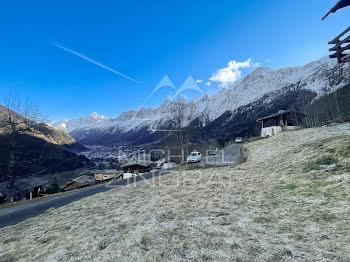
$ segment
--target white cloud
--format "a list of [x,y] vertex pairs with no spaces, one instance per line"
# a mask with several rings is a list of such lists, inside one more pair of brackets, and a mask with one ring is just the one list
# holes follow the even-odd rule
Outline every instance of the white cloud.
[[202,80],[196,80],[197,83],[202,83],[204,81]]
[[217,70],[217,72],[213,74],[210,80],[214,82],[218,82],[222,83],[218,86],[223,88],[227,87],[235,82],[241,78],[242,73],[240,69],[243,68],[250,68],[251,66],[252,59],[248,59],[247,61],[243,62],[237,62],[233,60],[228,63],[226,68],[221,69]]
[[210,85],[211,87],[211,82],[206,82],[205,85],[209,87]]

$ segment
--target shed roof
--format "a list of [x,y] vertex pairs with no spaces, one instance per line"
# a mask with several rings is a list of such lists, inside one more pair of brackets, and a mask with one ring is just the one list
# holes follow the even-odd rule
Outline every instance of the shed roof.
[[291,111],[288,110],[288,111],[281,110],[280,112],[264,117],[257,120],[257,122],[261,122],[267,120],[275,118],[282,115],[289,114]]
[[132,166],[138,166],[149,167],[151,163],[152,162],[145,161],[141,161],[139,162],[130,162],[125,164],[121,166],[122,168]]
[[74,182],[84,185],[90,184],[95,182],[95,179],[92,177],[87,175],[83,175],[81,176],[71,180],[69,183]]
[[96,174],[97,173],[102,174],[111,173],[115,173],[118,171],[115,169],[106,169],[102,170],[95,170],[92,172]]
[[[33,176],[30,177],[22,178],[16,180],[15,183],[15,187],[17,191],[24,191],[37,187],[44,185],[49,183],[49,181]],[[9,194],[8,187],[8,182],[3,182],[1,183],[0,184],[0,192],[7,194]]]

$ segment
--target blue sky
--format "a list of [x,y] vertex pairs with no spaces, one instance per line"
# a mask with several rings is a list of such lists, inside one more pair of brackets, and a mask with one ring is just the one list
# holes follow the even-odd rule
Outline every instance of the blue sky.
[[[225,72],[233,72],[230,76],[238,80],[240,71],[242,77],[253,70],[257,64],[274,68],[304,64],[328,54],[327,42],[349,26],[350,8],[341,10],[321,22],[321,17],[337,2],[333,0],[265,0],[238,1],[234,0],[209,1],[204,0],[142,1],[21,1],[2,1],[0,11],[0,88],[2,97],[12,93],[17,93],[34,101],[46,115],[52,119],[73,118],[89,114],[94,111],[109,117],[114,117],[123,111],[138,108],[166,73],[178,88],[190,74],[196,80],[203,80],[199,85],[204,91],[213,94],[223,87],[226,83],[211,81],[211,87],[205,85],[210,78],[218,80],[225,78]],[[164,100],[172,89],[164,88],[158,92],[147,102],[145,106],[157,106]],[[80,57],[67,50],[76,52],[94,60],[111,69],[137,80],[135,82]],[[228,68],[228,63],[233,60],[237,61]]]

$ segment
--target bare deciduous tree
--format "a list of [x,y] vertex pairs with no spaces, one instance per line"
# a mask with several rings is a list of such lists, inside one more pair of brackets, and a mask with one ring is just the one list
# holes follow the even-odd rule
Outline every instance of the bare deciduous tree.
[[42,121],[42,117],[38,109],[28,100],[22,100],[20,96],[9,96],[5,101],[5,107],[1,107],[0,122],[0,133],[7,137],[7,143],[8,157],[6,175],[10,197],[13,197],[15,190],[15,182],[17,178],[17,175],[15,171],[16,167],[22,160],[23,152],[19,152],[18,145],[20,136],[36,133],[36,134],[40,133],[40,122]]
[[[187,111],[191,111],[190,106],[186,101],[184,98],[179,97],[171,101],[170,106],[169,104],[170,117],[170,121],[172,124],[172,133],[174,133],[176,140],[177,148],[180,152],[182,156],[182,160],[185,160],[185,154],[184,152],[186,148],[188,152],[188,147],[185,145],[189,143],[189,131],[188,126],[186,130],[185,125],[190,119],[188,118],[191,117],[187,113]],[[187,152],[186,152],[187,155],[189,153]]]

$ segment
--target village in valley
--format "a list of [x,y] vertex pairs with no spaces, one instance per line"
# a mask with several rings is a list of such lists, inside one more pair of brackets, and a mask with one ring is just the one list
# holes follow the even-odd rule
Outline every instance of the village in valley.
[[[329,0],[288,3],[241,3],[224,0],[220,3],[190,1],[173,3],[137,1],[138,10],[131,3],[72,3],[69,8],[63,3],[25,3],[18,12],[24,17],[15,22],[4,13],[9,29],[3,34],[7,39],[0,50],[8,50],[9,54],[0,53],[7,65],[2,68],[6,75],[0,85],[8,94],[0,103],[0,261],[300,261],[350,261],[350,231],[349,226],[350,204],[350,29],[347,18],[350,10],[350,0],[338,0],[333,7]],[[37,40],[37,35],[25,24],[29,22],[41,35],[56,39],[65,35],[67,44],[50,40],[45,47],[31,39],[19,53],[33,70],[30,76],[23,68],[23,59],[15,58],[12,40],[14,30],[27,38],[29,33]],[[297,31],[300,35],[298,42],[284,43],[283,51],[278,48],[286,34],[295,36]],[[243,39],[251,39],[253,30],[261,43],[258,53],[249,42],[241,43]],[[229,61],[224,68],[212,67],[233,53],[238,59]],[[242,58],[237,52],[252,52],[249,59]],[[81,51],[71,47],[79,43],[86,46]],[[166,63],[173,74],[162,74]],[[113,63],[117,61],[126,73],[121,73]],[[13,6],[7,2],[8,14],[14,13]],[[100,47],[93,59],[88,53],[95,49]],[[188,70],[197,71],[198,77],[187,74]],[[17,90],[35,99],[24,98]],[[92,112],[98,107],[104,115]],[[297,14],[305,20],[302,24]]]
[[[211,146],[203,153],[195,151],[191,152],[186,155],[182,151],[182,155],[172,155],[170,150],[167,151],[154,149],[149,151],[139,149],[135,151],[127,149],[117,151],[104,146],[92,147],[86,152],[80,153],[90,158],[92,168],[81,170],[78,174],[74,173],[74,178],[70,179],[66,177],[59,185],[56,177],[51,178],[52,182],[36,176],[19,179],[16,182],[17,194],[14,201],[24,201],[42,197],[46,197],[54,194],[107,183],[108,182],[129,179],[149,173],[158,173],[165,170],[171,170],[188,165],[194,168],[200,168],[213,166],[236,165],[240,163],[241,156],[240,147],[248,138],[236,137],[236,139],[226,144],[226,148],[230,144],[236,144],[236,151],[228,153],[221,148]],[[261,122],[260,139],[274,136],[281,132],[302,129],[305,124],[305,115],[290,111],[280,110],[276,113],[256,120],[259,124]],[[4,195],[8,194],[8,190],[4,181],[0,186],[1,191]],[[260,137],[254,137],[249,140],[256,140]],[[91,149],[96,149],[93,154]]]

